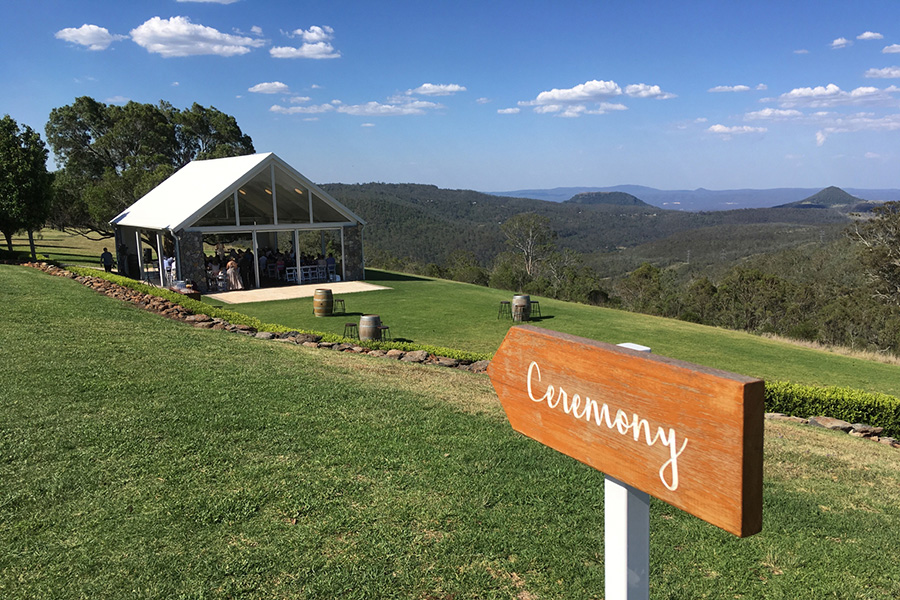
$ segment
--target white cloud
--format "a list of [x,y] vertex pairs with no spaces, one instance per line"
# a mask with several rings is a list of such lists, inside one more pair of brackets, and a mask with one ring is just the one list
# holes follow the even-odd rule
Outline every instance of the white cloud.
[[538,106],[543,106],[572,103],[577,104],[587,102],[595,102],[622,94],[621,88],[613,81],[591,80],[567,89],[554,89],[539,93],[535,100],[519,104]]
[[334,31],[332,27],[328,26],[311,26],[308,30],[298,29],[293,31],[291,35],[300,37],[304,43],[313,44],[330,41],[334,36]]
[[816,142],[817,146],[821,146],[825,143],[826,139],[826,135],[824,132],[820,131],[816,133]]
[[900,44],[893,44],[885,47],[882,49],[882,53],[900,53]]
[[806,49],[800,49],[792,51],[796,54],[801,54],[801,55],[805,54],[809,54],[809,51]]
[[748,113],[744,115],[745,120],[768,119],[784,119],[801,117],[804,115],[800,111],[791,109],[781,109],[767,108],[761,110]]
[[486,97],[481,97],[476,100],[476,103],[481,104],[487,104],[491,102],[491,99],[490,99]]
[[340,52],[335,50],[330,41],[334,36],[334,29],[329,26],[311,26],[308,30],[298,29],[287,35],[291,37],[300,37],[304,42],[299,48],[287,46],[275,47],[270,49],[270,55],[275,58],[333,59],[341,56]]
[[319,104],[321,105],[303,106],[296,106],[286,107],[279,105],[274,105],[270,107],[269,111],[281,114],[319,114],[333,111],[336,108],[331,104]]
[[260,83],[248,88],[248,92],[267,94],[285,94],[289,93],[289,86],[279,81],[272,82],[268,82]]
[[744,85],[736,85],[734,86],[717,86],[709,89],[708,92],[712,92],[716,93],[721,92],[743,92],[751,90],[748,86]]
[[118,95],[106,99],[105,102],[108,104],[126,104],[132,100],[124,96]]
[[767,131],[767,129],[762,127],[740,126],[734,126],[730,127],[719,124],[710,126],[707,131],[728,136],[736,134],[763,133]]
[[296,58],[319,59],[327,59],[338,58],[341,56],[340,52],[335,51],[332,45],[326,42],[320,42],[313,44],[303,44],[300,48],[288,47],[274,47],[270,49],[270,55],[275,58]]
[[891,104],[896,100],[890,95],[900,90],[892,86],[883,90],[873,87],[860,87],[848,92],[840,89],[837,85],[832,83],[824,86],[796,88],[778,97],[778,101],[784,109],[803,106],[814,108],[825,108],[846,105]]
[[830,45],[832,49],[841,49],[852,45],[852,41],[842,37],[836,39],[832,41]]
[[374,127],[375,127],[375,125],[374,123],[370,123],[366,122],[368,123],[363,123],[359,126],[367,128]]
[[199,55],[208,55],[231,56],[246,54],[253,48],[262,46],[266,42],[242,36],[226,34],[210,27],[192,23],[189,18],[178,16],[168,19],[152,18],[130,32],[134,42],[151,52],[159,54],[166,58]]
[[252,33],[259,36],[263,35],[263,31],[261,27],[257,26],[252,26],[251,29],[251,33]]
[[878,154],[873,152],[866,152],[864,156],[867,159],[880,159],[882,156]]
[[78,28],[66,28],[56,32],[55,37],[62,40],[82,45],[87,46],[89,50],[97,51],[107,49],[112,42],[127,39],[128,36],[112,34],[105,28],[89,24],[85,24]]
[[350,105],[346,106],[342,105],[337,108],[338,112],[358,116],[395,116],[418,115],[425,114],[426,110],[439,108],[443,105],[425,101],[416,101],[404,103],[395,103],[383,104],[373,101],[365,104],[357,105]]
[[497,110],[497,113],[502,115],[509,114],[517,114],[520,112],[520,108],[513,107],[515,108],[511,108],[501,109]]
[[445,96],[452,95],[458,92],[467,91],[466,87],[456,84],[441,84],[437,85],[429,83],[425,83],[417,88],[409,90],[405,93],[408,95],[414,95],[412,94],[431,96]]
[[311,98],[306,96],[294,96],[289,99],[289,101],[293,104],[300,104],[308,102],[312,99]]
[[658,85],[649,85],[641,83],[639,84],[632,84],[625,87],[625,94],[631,97],[644,98],[669,99],[677,97],[676,95],[667,92],[663,92]]
[[865,77],[870,78],[900,78],[900,67],[894,66],[880,69],[872,68],[866,71]]
[[867,31],[859,35],[858,35],[856,39],[861,40],[878,40],[883,39],[883,35],[879,33]]

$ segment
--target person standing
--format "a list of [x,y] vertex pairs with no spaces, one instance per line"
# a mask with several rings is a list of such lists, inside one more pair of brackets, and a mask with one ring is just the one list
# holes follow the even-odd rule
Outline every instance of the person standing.
[[104,268],[107,273],[111,272],[114,261],[113,256],[108,250],[105,246],[101,255],[100,256],[100,261]]

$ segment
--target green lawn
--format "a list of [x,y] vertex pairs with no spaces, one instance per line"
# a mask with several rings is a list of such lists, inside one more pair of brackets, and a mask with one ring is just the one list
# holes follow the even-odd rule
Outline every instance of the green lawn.
[[[78,265],[100,267],[99,257],[104,247],[108,247],[113,254],[115,254],[114,242],[113,238],[95,241],[82,236],[65,233],[48,228],[35,233],[35,239],[36,253],[38,260],[50,260],[69,265]],[[30,259],[30,249],[27,234],[20,234],[12,238],[14,253],[21,257]],[[4,238],[0,247],[5,253],[7,249]]]
[[[95,293],[73,281],[25,268],[0,265],[0,564],[0,598],[23,598],[456,598],[598,598],[603,596],[603,490],[601,474],[511,431],[485,376],[263,341],[233,334],[190,328]],[[900,596],[900,564],[893,560],[900,524],[900,480],[896,450],[846,436],[784,424],[768,424],[766,440],[764,532],[743,541],[655,500],[651,504],[651,598],[895,598]]]
[[[900,396],[900,367],[805,348],[752,335],[667,319],[535,297],[539,300],[543,317],[532,322],[541,327],[611,343],[633,342],[652,347],[653,353],[769,380],[783,380],[806,384],[844,386]],[[477,352],[494,353],[511,325],[509,320],[497,320],[499,300],[511,300],[511,293],[474,285],[368,270],[367,281],[392,289],[344,295],[348,315],[320,319],[313,316],[312,298],[271,302],[227,305],[229,309],[256,317],[264,321],[298,328],[342,334],[345,322],[357,320],[360,314],[378,314],[396,337],[410,339],[416,342]]]

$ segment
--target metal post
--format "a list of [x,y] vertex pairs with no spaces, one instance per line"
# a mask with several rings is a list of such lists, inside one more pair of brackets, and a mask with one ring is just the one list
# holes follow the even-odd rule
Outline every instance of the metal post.
[[[604,483],[605,593],[606,600],[649,600],[649,495],[606,474]],[[618,346],[649,353],[651,348],[630,343],[625,343]]]
[[251,233],[252,239],[252,253],[254,257],[254,265],[253,265],[255,277],[255,286],[258,290],[260,287],[260,280],[259,257],[259,251],[258,244],[257,231],[253,230]]

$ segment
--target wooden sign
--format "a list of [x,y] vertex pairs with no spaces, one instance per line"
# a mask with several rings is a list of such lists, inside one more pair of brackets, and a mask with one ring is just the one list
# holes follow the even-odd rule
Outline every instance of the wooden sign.
[[764,381],[530,326],[512,327],[489,365],[490,378],[513,429],[632,486],[743,538],[762,530],[762,486]]

